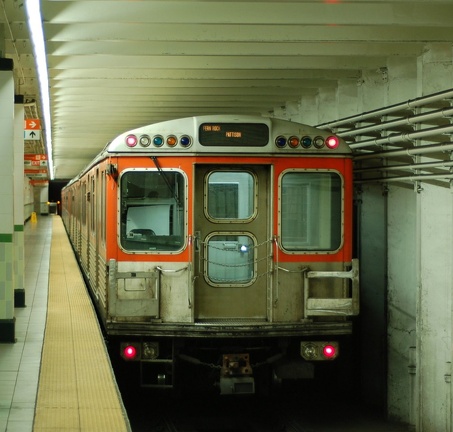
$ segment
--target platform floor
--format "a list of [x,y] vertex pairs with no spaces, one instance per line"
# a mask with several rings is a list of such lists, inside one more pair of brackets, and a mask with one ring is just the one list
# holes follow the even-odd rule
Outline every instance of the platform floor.
[[15,432],[61,432],[130,431],[129,423],[116,384],[97,320],[61,220],[60,216],[41,216],[36,223],[28,222],[25,226],[25,286],[26,308],[16,308],[16,344],[0,344],[0,431]]

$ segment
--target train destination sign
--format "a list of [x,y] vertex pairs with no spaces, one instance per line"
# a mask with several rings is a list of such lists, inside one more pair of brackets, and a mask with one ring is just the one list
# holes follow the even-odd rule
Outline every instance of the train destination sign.
[[199,143],[205,146],[223,146],[262,147],[268,144],[269,138],[269,129],[267,125],[262,123],[202,123],[199,128]]

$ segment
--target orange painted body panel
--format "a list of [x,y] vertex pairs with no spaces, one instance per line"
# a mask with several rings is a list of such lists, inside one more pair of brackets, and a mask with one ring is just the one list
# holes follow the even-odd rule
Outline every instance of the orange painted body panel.
[[[287,253],[279,248],[278,256],[279,262],[350,262],[352,258],[352,201],[353,197],[352,182],[352,161],[348,158],[306,157],[236,157],[220,155],[216,156],[179,156],[159,156],[158,161],[161,168],[178,168],[186,174],[188,181],[188,202],[187,222],[189,239],[193,234],[193,177],[195,164],[238,165],[273,165],[273,197],[274,207],[272,211],[273,227],[272,236],[278,236],[278,180],[281,173],[288,169],[329,170],[336,170],[343,176],[344,190],[344,238],[341,248],[333,253]],[[118,204],[118,190],[117,180],[109,175],[106,182],[106,236],[106,260],[113,259],[120,261],[149,261],[188,262],[190,258],[189,244],[179,253],[164,254],[166,253],[152,254],[126,253],[119,248],[117,236]],[[107,163],[116,164],[120,175],[123,170],[133,168],[143,168],[152,169],[156,167],[150,157],[122,157],[112,157],[100,163]]]

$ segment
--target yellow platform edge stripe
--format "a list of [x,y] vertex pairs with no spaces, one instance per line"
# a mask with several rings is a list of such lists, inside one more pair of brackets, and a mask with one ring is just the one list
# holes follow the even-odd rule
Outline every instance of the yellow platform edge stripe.
[[96,315],[60,216],[53,216],[47,317],[34,422],[33,432],[75,432],[131,432],[130,426],[116,382]]

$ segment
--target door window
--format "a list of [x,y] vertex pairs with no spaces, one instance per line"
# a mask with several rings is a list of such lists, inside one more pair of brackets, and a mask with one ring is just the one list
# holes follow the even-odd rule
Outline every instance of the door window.
[[254,257],[255,245],[254,239],[249,235],[230,235],[216,234],[211,236],[207,240],[207,277],[212,284],[225,286],[230,285],[243,286],[251,283],[255,277],[255,261]]
[[224,171],[215,171],[210,173],[207,179],[207,189],[206,193],[207,197],[205,211],[207,217],[214,222],[223,222],[228,219],[233,222],[237,222],[251,219],[256,214],[256,202],[255,198],[256,190],[256,182],[254,177],[250,172]]

